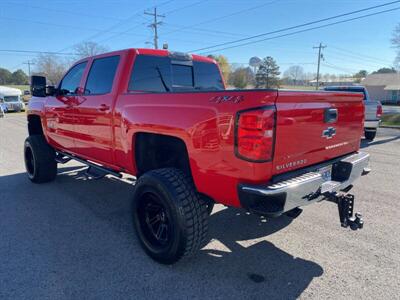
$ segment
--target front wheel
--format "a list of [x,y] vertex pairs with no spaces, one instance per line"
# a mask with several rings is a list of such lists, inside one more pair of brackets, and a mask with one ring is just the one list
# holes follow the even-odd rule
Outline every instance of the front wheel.
[[45,139],[43,135],[32,135],[25,139],[24,148],[24,157],[26,170],[29,178],[32,182],[37,183],[43,183],[48,182],[54,180],[57,174],[57,163],[55,159],[55,153],[54,149],[50,147]]
[[171,168],[166,168],[147,172],[141,176],[136,184],[133,199],[132,211],[134,227],[142,247],[149,256],[158,262],[165,264],[173,264],[185,256],[189,256],[205,245],[208,226],[208,218],[207,205],[199,196],[190,177],[186,175],[180,170]]
[[372,141],[375,139],[376,135],[377,132],[375,131],[365,131],[364,136],[365,134],[365,137],[367,140]]

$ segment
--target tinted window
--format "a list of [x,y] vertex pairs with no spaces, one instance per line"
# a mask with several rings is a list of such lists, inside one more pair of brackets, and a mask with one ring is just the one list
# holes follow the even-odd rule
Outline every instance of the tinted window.
[[83,63],[78,64],[69,70],[69,72],[63,77],[60,87],[60,89],[66,90],[64,94],[72,94],[76,93],[77,88],[79,88],[80,83],[84,70],[86,66],[87,62],[83,62]]
[[193,68],[192,66],[182,65],[173,64],[172,67],[173,85],[179,87],[193,87]]
[[167,91],[167,88],[171,86],[170,79],[170,62],[169,58],[165,57],[139,55],[135,60],[133,70],[129,84],[128,90],[132,91],[134,90],[139,91],[162,92]]
[[198,62],[194,61],[192,66],[186,65],[187,61],[181,64],[171,64],[171,59],[166,57],[139,55],[135,61],[129,85],[129,91],[144,91],[157,92],[176,91],[182,89],[186,90],[190,89],[195,90],[223,90],[224,88],[222,79],[218,68],[214,63]]
[[196,89],[207,90],[223,90],[224,88],[223,81],[217,65],[212,63],[200,62],[194,62],[194,73],[195,83]]
[[106,94],[111,92],[112,86],[116,71],[119,61],[119,56],[112,56],[110,57],[100,58],[93,61],[88,77],[87,82],[85,88],[85,94]]

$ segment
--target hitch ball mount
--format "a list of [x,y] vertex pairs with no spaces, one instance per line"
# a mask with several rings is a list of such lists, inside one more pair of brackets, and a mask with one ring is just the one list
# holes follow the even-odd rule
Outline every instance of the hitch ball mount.
[[341,226],[345,228],[349,227],[353,230],[362,229],[364,224],[364,222],[361,214],[356,212],[353,217],[354,202],[355,198],[353,194],[338,194],[329,194],[327,198],[329,201],[337,204]]

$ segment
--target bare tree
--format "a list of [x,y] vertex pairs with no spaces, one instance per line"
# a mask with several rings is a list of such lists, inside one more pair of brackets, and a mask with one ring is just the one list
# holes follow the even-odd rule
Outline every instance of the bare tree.
[[294,66],[290,66],[284,73],[284,77],[287,77],[292,80],[294,85],[296,85],[298,80],[304,80],[304,70],[301,66],[297,65],[292,65]]
[[108,48],[104,46],[98,44],[98,43],[90,41],[86,41],[75,45],[74,47],[74,51],[77,55],[77,59],[79,59],[104,53],[108,51]]
[[397,50],[397,54],[394,63],[398,71],[399,69],[400,71],[400,22],[396,27],[393,33],[393,36],[391,40],[393,47]]
[[63,75],[68,67],[68,63],[62,58],[54,55],[48,54],[40,54],[37,58],[35,63],[36,65],[36,69],[34,73],[42,75],[46,77],[49,84],[56,85],[61,80]]

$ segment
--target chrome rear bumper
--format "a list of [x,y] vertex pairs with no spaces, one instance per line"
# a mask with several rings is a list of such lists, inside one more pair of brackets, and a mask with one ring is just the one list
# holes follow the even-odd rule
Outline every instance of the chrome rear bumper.
[[258,213],[270,216],[277,216],[294,208],[311,204],[312,203],[323,200],[328,196],[336,192],[345,190],[358,178],[369,173],[370,169],[368,168],[369,158],[369,154],[360,152],[352,154],[332,163],[332,179],[325,182],[321,174],[316,171],[327,164],[317,165],[303,174],[289,179],[280,181],[270,185],[257,185],[240,184],[238,187],[239,198],[243,207]]
[[374,129],[376,130],[379,126],[381,121],[379,120],[365,120],[364,123],[364,128],[367,130],[374,130]]

